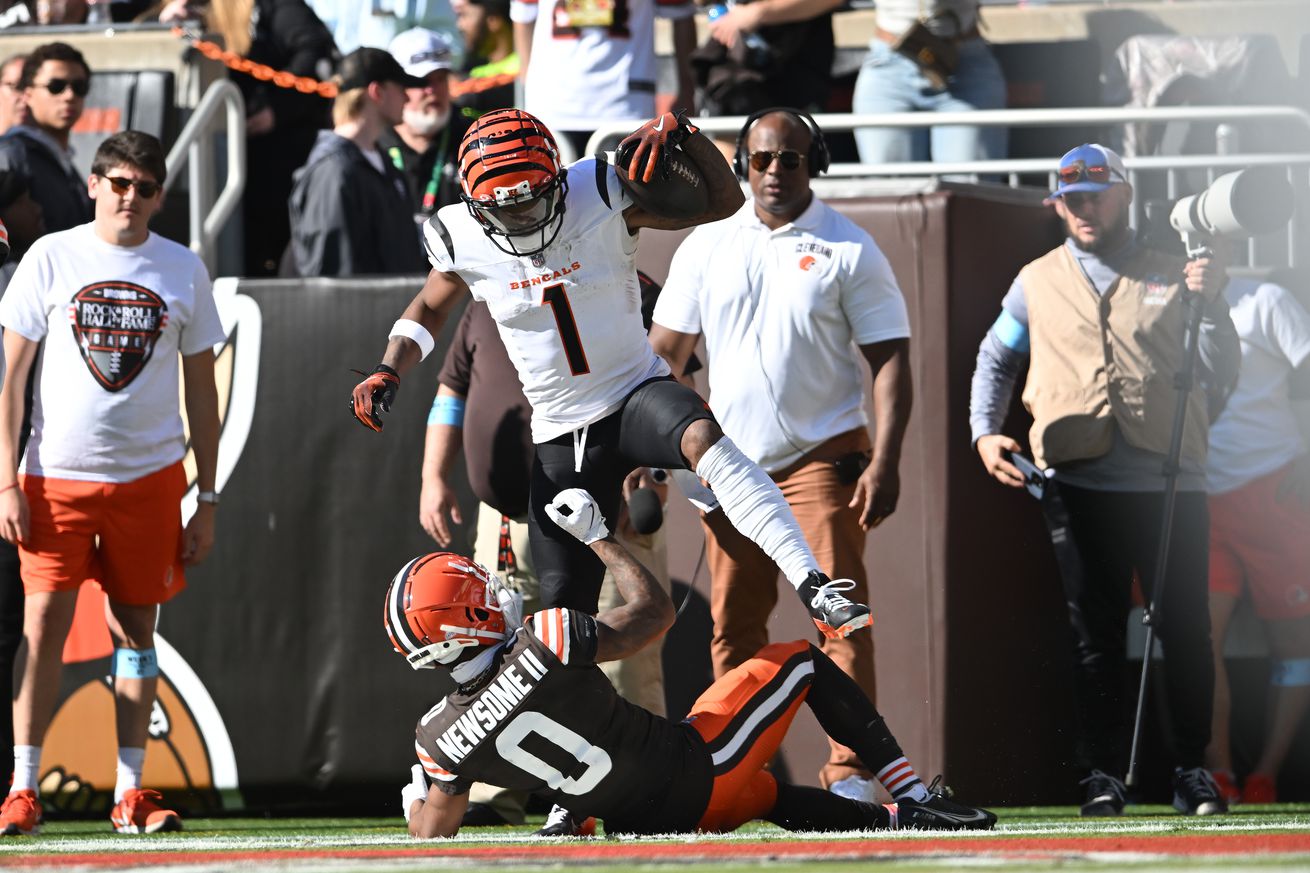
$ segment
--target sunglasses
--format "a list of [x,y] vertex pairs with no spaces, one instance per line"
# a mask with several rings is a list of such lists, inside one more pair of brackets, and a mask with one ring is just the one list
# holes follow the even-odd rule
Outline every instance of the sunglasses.
[[785,149],[778,151],[760,151],[752,152],[749,156],[749,166],[758,172],[764,172],[776,159],[784,170],[794,170],[798,168],[806,156],[795,150]]
[[1089,165],[1080,160],[1058,170],[1058,177],[1061,184],[1068,185],[1084,180],[1099,184],[1106,184],[1116,181],[1114,172],[1108,165]]
[[162,189],[162,184],[153,181],[128,179],[123,177],[112,177],[104,176],[103,178],[109,183],[114,193],[123,197],[130,189],[135,188],[139,196],[145,199],[153,199]]
[[88,94],[90,87],[89,79],[77,79],[69,80],[57,78],[53,78],[45,83],[33,83],[32,87],[37,87],[45,89],[52,95],[62,94],[69,87],[77,97],[84,97]]

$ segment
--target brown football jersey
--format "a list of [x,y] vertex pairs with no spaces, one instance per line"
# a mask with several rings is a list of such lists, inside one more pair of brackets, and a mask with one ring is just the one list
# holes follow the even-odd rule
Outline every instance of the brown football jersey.
[[416,731],[416,752],[430,781],[446,794],[465,794],[475,782],[535,792],[577,815],[603,817],[608,832],[672,832],[693,830],[709,800],[712,783],[712,764],[701,737],[683,723],[674,724],[622,699],[595,663],[597,635],[595,619],[583,612],[555,608],[532,614],[500,653],[493,677],[473,693],[452,693],[422,717]]

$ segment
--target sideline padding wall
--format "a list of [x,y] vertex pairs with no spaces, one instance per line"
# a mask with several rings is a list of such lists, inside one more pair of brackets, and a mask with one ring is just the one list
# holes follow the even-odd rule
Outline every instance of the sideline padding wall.
[[413,757],[412,734],[417,717],[437,699],[432,673],[411,671],[392,651],[382,624],[382,595],[393,574],[410,558],[435,548],[417,524],[420,463],[428,409],[435,391],[436,368],[457,319],[452,319],[435,357],[403,381],[395,410],[379,435],[357,424],[348,408],[349,393],[360,377],[349,368],[369,371],[380,358],[391,324],[417,291],[421,280],[242,282],[239,290],[261,308],[264,329],[255,415],[247,447],[224,491],[217,548],[175,610],[166,611],[161,630],[177,638],[180,651],[218,671],[215,681],[205,681],[230,727],[247,803],[283,802],[307,801],[350,785],[387,784],[408,772]]
[[[1039,511],[1029,498],[992,483],[969,445],[968,388],[979,341],[999,312],[1000,301],[1020,267],[1063,239],[1053,211],[1041,205],[1042,194],[990,186],[946,185],[928,193],[831,201],[873,236],[890,261],[909,308],[915,401],[900,468],[902,491],[897,513],[867,537],[865,556],[871,583],[879,709],[924,777],[943,772],[962,797],[981,802],[1067,801],[1066,707],[1060,695],[1067,682],[1064,606]],[[783,749],[790,778],[813,785],[829,750],[815,720],[803,709]],[[793,595],[783,590],[770,625],[771,639],[809,637],[813,629]],[[659,279],[681,233],[643,240],[638,263]],[[673,575],[689,579],[699,555],[699,524],[691,523],[688,536],[669,538],[689,545],[683,554],[669,554]],[[1009,431],[1024,437],[1025,420],[1012,413]],[[708,597],[707,571],[701,570],[696,587]]]
[[[349,393],[360,377],[349,369],[371,370],[384,349],[389,328],[422,283],[417,277],[405,280],[220,282],[217,294],[230,338],[217,363],[224,417],[216,546],[206,562],[188,572],[188,588],[162,609],[159,631],[163,687],[147,755],[145,784],[168,788],[176,803],[195,812],[237,808],[319,807],[388,810],[414,759],[412,739],[415,721],[437,698],[432,672],[413,672],[392,652],[382,624],[382,595],[392,576],[409,558],[435,548],[417,524],[420,464],[427,411],[435,391],[436,366],[431,360],[402,384],[399,400],[381,435],[356,424],[348,408]],[[63,706],[52,729],[44,764],[55,769],[48,793],[76,811],[109,810],[114,771],[112,701],[104,686],[109,650],[97,603],[90,603],[79,623]],[[453,319],[438,348],[438,362],[455,324]]]

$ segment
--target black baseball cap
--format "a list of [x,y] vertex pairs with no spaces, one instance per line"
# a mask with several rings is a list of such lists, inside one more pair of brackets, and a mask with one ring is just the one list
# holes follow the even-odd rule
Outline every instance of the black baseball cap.
[[364,87],[375,82],[396,82],[406,87],[419,88],[424,86],[424,80],[407,74],[403,68],[389,52],[381,49],[362,46],[344,57],[339,70],[340,92]]

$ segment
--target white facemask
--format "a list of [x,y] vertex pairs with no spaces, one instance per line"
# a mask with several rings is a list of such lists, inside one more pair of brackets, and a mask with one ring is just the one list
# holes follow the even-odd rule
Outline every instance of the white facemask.
[[448,122],[451,114],[451,105],[447,104],[443,109],[424,112],[413,110],[406,108],[403,112],[403,122],[411,130],[420,136],[431,136],[444,128]]

